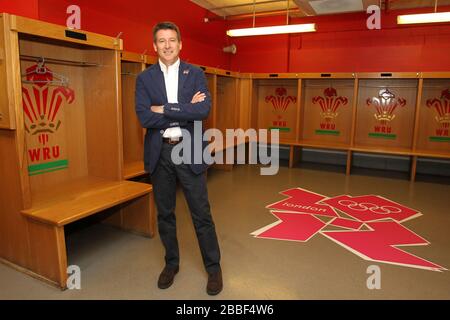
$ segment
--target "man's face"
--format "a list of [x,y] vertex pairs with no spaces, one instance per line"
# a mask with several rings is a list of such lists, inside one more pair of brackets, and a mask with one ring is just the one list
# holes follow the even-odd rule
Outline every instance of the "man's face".
[[182,47],[182,43],[178,40],[176,31],[169,29],[165,29],[157,31],[156,36],[156,40],[153,44],[155,52],[157,52],[160,59],[165,65],[169,66],[176,62],[179,56],[179,53]]

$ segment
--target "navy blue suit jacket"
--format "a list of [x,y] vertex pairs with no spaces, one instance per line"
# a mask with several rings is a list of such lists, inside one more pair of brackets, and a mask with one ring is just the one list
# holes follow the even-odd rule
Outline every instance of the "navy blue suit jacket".
[[[180,61],[179,69],[178,90],[178,103],[168,103],[164,79],[164,75],[158,62],[139,74],[136,81],[135,102],[137,116],[143,128],[147,128],[144,145],[144,165],[147,172],[153,173],[159,160],[162,143],[162,136],[165,129],[178,126],[189,131],[191,135],[191,158],[190,168],[195,174],[199,174],[205,171],[208,167],[203,160],[201,164],[194,164],[194,121],[206,119],[209,113],[211,106],[211,97],[207,87],[207,83],[203,70],[197,67],[184,62]],[[206,94],[205,101],[192,104],[191,102],[193,95],[199,91]],[[162,114],[152,112],[150,108],[153,105],[164,105],[164,113]],[[208,142],[202,142],[202,153]],[[196,137],[196,139],[201,139],[201,137]]]

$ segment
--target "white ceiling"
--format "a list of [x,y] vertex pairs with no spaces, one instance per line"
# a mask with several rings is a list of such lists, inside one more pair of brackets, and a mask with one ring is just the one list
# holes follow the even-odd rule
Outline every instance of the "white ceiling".
[[[375,4],[381,6],[382,9],[392,10],[413,8],[430,7],[430,13],[434,10],[436,0],[253,0],[190,0],[198,5],[222,17],[229,18],[238,18],[242,15],[257,13],[264,13],[278,11],[278,15],[282,11],[286,11],[289,5],[290,11],[290,16],[295,17],[343,13],[365,11],[369,5]],[[450,0],[437,0],[438,7],[445,5],[450,5]]]
[[364,6],[361,0],[318,0],[316,1],[310,1],[309,3],[318,15],[324,14],[339,13],[351,12],[362,11],[364,10]]
[[[253,13],[253,9],[256,12],[263,12],[277,10],[287,10],[287,0],[270,1],[272,0],[255,0],[255,7],[252,0],[190,0],[193,2],[204,8],[205,8],[216,14],[220,16],[226,16]],[[296,8],[297,6],[293,0],[289,0],[289,8]]]

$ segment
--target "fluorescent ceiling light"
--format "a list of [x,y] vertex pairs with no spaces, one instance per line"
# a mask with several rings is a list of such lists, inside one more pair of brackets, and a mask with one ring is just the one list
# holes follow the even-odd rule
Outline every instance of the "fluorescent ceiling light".
[[236,29],[228,30],[227,35],[231,37],[247,36],[264,35],[280,34],[291,33],[312,32],[316,32],[315,23],[309,24],[284,25],[277,26],[261,27],[252,28]]
[[412,24],[429,23],[450,22],[450,12],[435,12],[437,13],[417,14],[405,15],[401,15],[397,17],[397,23],[400,24]]

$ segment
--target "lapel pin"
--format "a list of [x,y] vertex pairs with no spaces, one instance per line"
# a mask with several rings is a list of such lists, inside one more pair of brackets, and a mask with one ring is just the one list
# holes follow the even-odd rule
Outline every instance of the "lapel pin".
[[188,73],[189,75],[189,69],[187,69],[183,71],[183,74],[187,75]]

